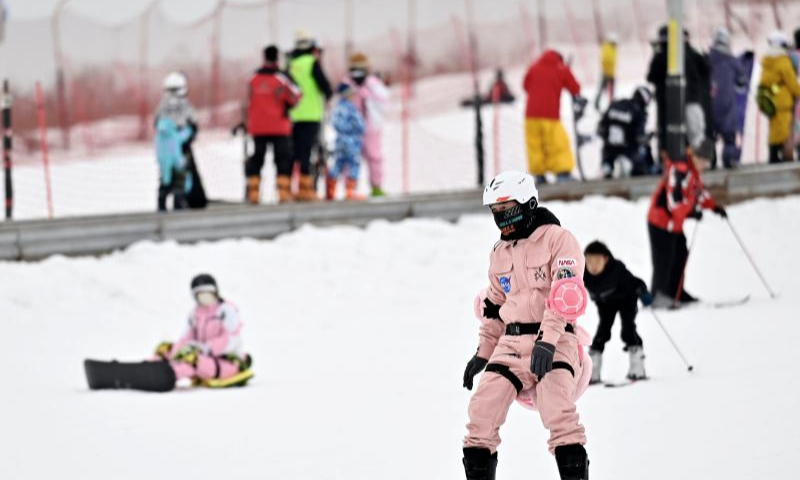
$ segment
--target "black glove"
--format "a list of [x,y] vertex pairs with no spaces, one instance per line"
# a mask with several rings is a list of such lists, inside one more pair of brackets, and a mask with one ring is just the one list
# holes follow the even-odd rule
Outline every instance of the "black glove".
[[484,300],[483,316],[487,318],[501,320],[501,318],[499,314],[500,306],[493,303],[488,298]]
[[713,212],[715,213],[724,219],[727,219],[728,217],[727,213],[725,208],[721,206],[717,206],[713,208]]
[[639,297],[642,303],[645,307],[649,307],[653,303],[654,299],[654,295],[648,291],[643,291],[645,292],[641,293]]
[[556,349],[554,345],[541,341],[537,341],[534,346],[532,353],[531,364],[531,372],[538,376],[539,380],[542,380],[546,373],[552,370],[553,364],[553,359]]
[[485,368],[489,361],[477,356],[477,353],[468,363],[464,373],[463,386],[471,391],[473,386],[473,380],[474,376],[481,372]]
[[692,213],[687,216],[690,218],[692,218],[699,221],[702,220],[703,216],[703,212],[701,209],[697,209],[692,212]]
[[581,96],[573,96],[573,111],[574,115],[578,118],[582,117],[586,106],[588,104],[588,100]]

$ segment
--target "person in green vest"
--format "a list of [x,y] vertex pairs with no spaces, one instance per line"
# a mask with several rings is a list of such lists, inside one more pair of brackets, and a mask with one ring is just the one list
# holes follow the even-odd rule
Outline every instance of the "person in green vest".
[[333,94],[331,86],[323,70],[319,60],[319,50],[313,37],[307,32],[300,30],[296,33],[295,48],[289,66],[289,72],[293,80],[299,88],[302,95],[299,102],[290,110],[290,117],[293,123],[292,137],[295,161],[299,162],[301,175],[299,183],[299,188],[295,200],[300,201],[313,201],[317,199],[315,182],[311,173],[310,156],[319,139],[320,128],[325,112],[327,102]]

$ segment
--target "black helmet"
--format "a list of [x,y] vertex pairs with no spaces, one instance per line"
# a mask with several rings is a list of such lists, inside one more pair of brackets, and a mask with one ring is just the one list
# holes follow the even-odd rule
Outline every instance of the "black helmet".
[[652,100],[653,96],[652,91],[648,87],[644,86],[639,86],[636,90],[634,94],[634,99],[636,100],[646,108]]
[[218,295],[218,288],[215,278],[209,274],[203,273],[194,277],[191,282],[191,290],[193,295],[202,292],[211,292]]

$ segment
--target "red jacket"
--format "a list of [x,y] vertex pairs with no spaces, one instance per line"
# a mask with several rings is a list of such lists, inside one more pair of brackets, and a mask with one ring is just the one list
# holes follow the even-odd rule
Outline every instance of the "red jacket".
[[247,125],[248,131],[251,135],[268,136],[289,136],[292,128],[288,113],[290,107],[294,106],[299,100],[301,94],[299,90],[287,76],[280,72],[275,65],[266,64],[254,74],[249,83],[249,98],[247,118]]
[[701,209],[714,209],[717,205],[715,201],[705,189],[699,172],[691,162],[685,161],[675,162],[667,161],[662,179],[652,196],[648,216],[648,223],[660,229],[676,233],[682,233],[684,221],[690,217],[696,216]]
[[558,53],[552,50],[547,50],[542,55],[529,69],[525,77],[523,86],[528,96],[526,114],[526,118],[543,118],[559,120],[560,116],[560,102],[561,92],[565,87],[573,96],[580,95],[580,87],[569,68]]

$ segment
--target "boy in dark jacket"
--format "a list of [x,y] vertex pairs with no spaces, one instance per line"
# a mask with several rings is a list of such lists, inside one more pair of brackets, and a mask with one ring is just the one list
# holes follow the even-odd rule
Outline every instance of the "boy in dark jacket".
[[622,325],[621,336],[630,357],[630,367],[626,378],[632,380],[646,379],[642,341],[636,330],[635,320],[638,310],[637,300],[641,300],[644,306],[652,305],[653,297],[642,280],[636,277],[625,267],[624,263],[614,258],[606,245],[598,241],[594,241],[585,248],[586,268],[584,275],[585,286],[598,309],[600,319],[597,331],[589,352],[594,366],[590,383],[601,383],[602,354],[606,343],[611,337],[611,331],[616,315],[620,314]]

